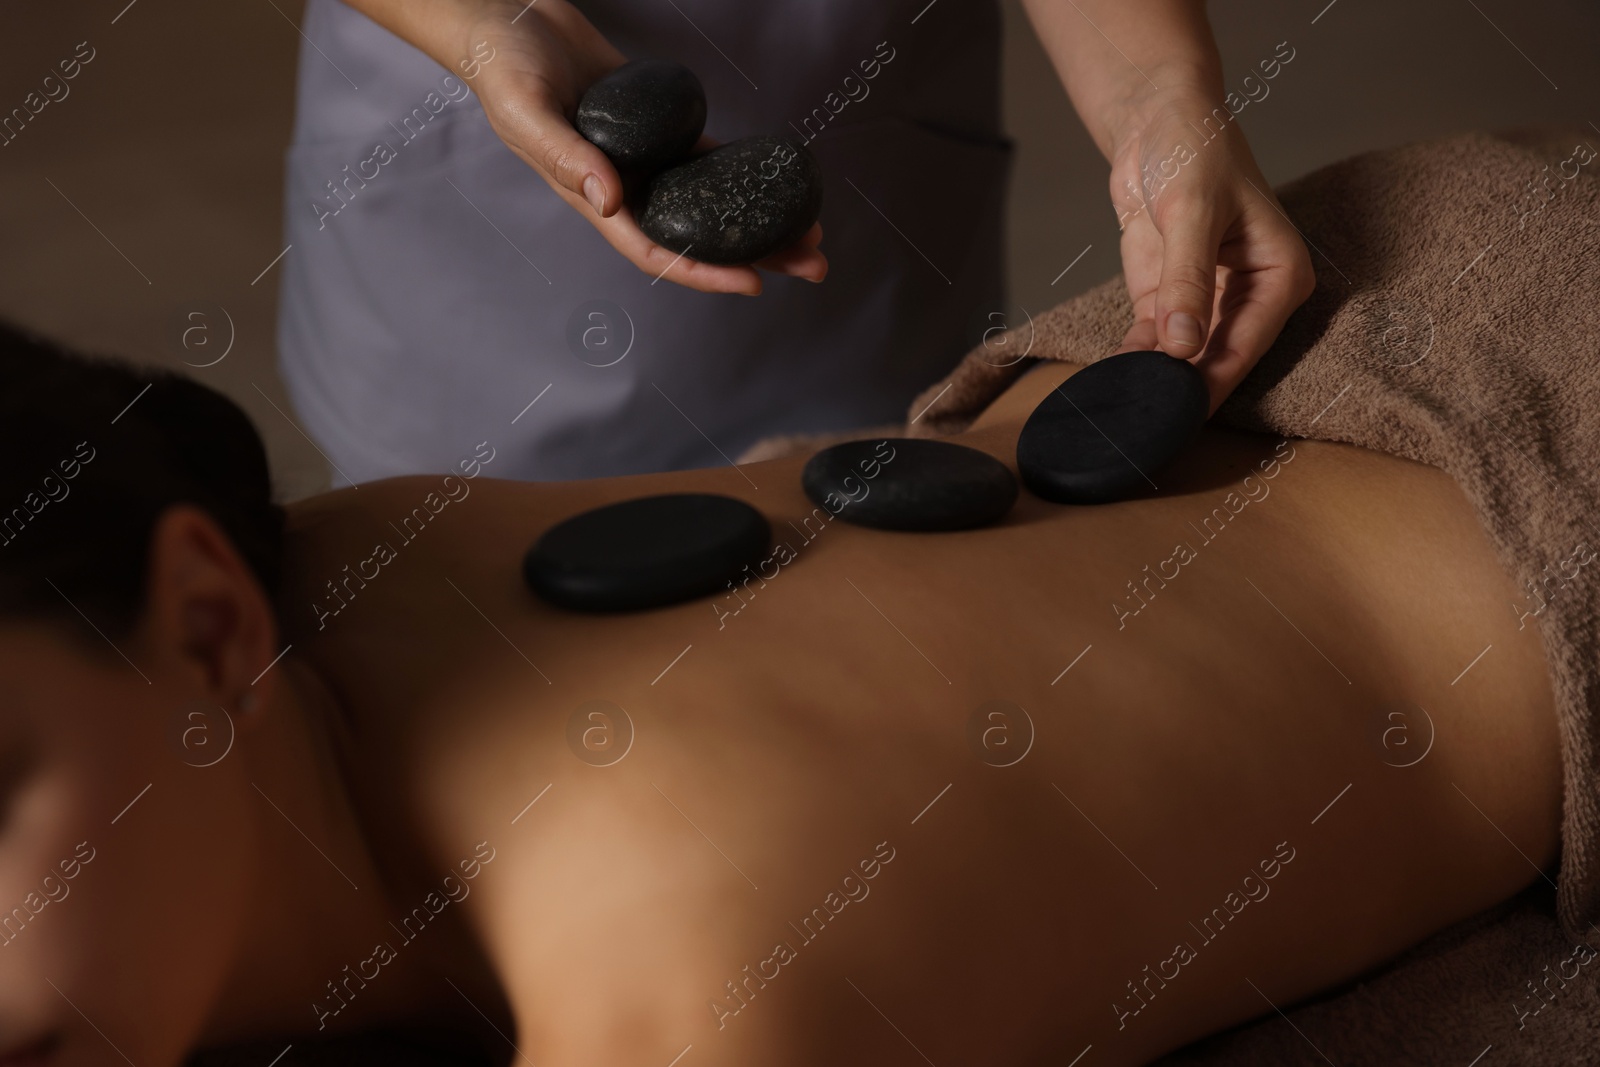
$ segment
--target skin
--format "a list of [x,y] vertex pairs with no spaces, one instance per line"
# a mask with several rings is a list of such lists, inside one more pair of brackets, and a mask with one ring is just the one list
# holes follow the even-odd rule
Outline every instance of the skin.
[[[1195,361],[1207,380],[1214,411],[1262,355],[1315,285],[1309,254],[1276,199],[1235,122],[1210,133],[1204,121],[1230,99],[1203,3],[1194,0],[1024,0],[1024,6],[1080,117],[1111,166],[1109,187],[1120,230],[1124,272],[1136,315],[1122,350],[1155,349]],[[698,290],[759,295],[763,285],[758,267],[820,283],[827,271],[819,225],[793,248],[751,267],[715,266],[680,257],[646,237],[626,205],[620,176],[605,156],[570,124],[583,90],[627,59],[566,0],[437,0],[428,4],[391,0],[346,0],[353,7],[469,81],[497,135],[642,272]],[[1159,174],[1159,189],[1146,181]]]
[[[477,477],[408,544],[387,527],[440,488],[439,477],[394,479],[294,505],[280,621],[229,543],[202,512],[177,506],[155,528],[146,613],[114,650],[73,616],[56,626],[10,623],[0,653],[7,819],[0,843],[0,902],[20,901],[81,841],[97,855],[0,953],[0,1054],[44,1039],[61,1067],[113,1062],[108,1042],[140,1066],[174,1067],[186,1049],[261,1036],[290,1039],[398,1023],[447,1029],[510,1062],[661,1063],[765,1063],[1067,1062],[1130,1064],[1339,983],[1526,886],[1557,857],[1560,778],[1552,695],[1536,630],[1517,628],[1516,595],[1458,488],[1441,471],[1351,447],[1208,430],[1148,498],[1083,509],[1024,496],[1001,526],[955,534],[896,534],[830,522],[733,617],[710,598],[649,612],[588,617],[545,606],[520,585],[519,557],[538,533],[577,511],[646,493],[703,490],[749,499],[785,539],[812,509],[797,487],[802,457],[743,467],[537,486]],[[1023,378],[960,440],[1009,461],[1024,416],[1076,367],[1051,364]],[[627,709],[633,743],[606,767],[566,740],[575,709],[598,698]],[[325,584],[384,538],[400,546],[394,559],[318,628]],[[1120,620],[1111,603],[1181,538],[1198,551],[1137,615]],[[195,702],[226,708],[237,733],[225,756],[172,732]],[[397,955],[333,1015],[324,985],[386,940]],[[1025,748],[1019,719],[974,749],[969,720],[994,699],[1025,707],[1037,734]],[[394,926],[449,877],[470,888],[407,942]],[[779,940],[796,953],[736,1013],[725,983],[767,965]],[[1190,529],[1232,492],[1256,492],[1210,543]],[[1141,1009],[1127,987],[1148,966],[1172,976]],[[794,926],[817,907],[836,912],[809,943]],[[1211,941],[1197,929],[1214,908],[1226,909]]]

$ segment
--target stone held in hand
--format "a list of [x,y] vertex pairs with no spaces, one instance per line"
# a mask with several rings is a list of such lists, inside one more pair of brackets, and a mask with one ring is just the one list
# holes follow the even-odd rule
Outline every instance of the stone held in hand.
[[618,169],[626,173],[646,174],[682,161],[691,151],[703,132],[707,111],[704,89],[693,71],[675,62],[658,58],[630,61],[591,85],[580,99],[573,125],[581,135],[601,149]]
[[653,240],[672,251],[706,263],[728,265],[753,263],[795,244],[820,217],[822,198],[821,170],[806,147],[776,136],[753,136],[729,142],[691,160],[658,173],[649,183],[639,217],[640,228]]
[[1037,406],[1023,427],[1017,443],[1017,467],[1027,488],[1042,498],[1063,504],[1093,504],[1122,500],[1156,488],[1154,477],[1197,437],[1209,414],[1209,395],[1202,374],[1189,362],[1158,351],[1135,351],[1109,356],[1072,375]]
[[1004,518],[1018,496],[1017,480],[1004,463],[983,451],[941,440],[891,438],[847,442],[829,447],[812,456],[801,473],[802,486],[808,497],[820,505],[840,505],[835,516],[852,523],[882,529],[912,531],[951,531],[987,526]]
[[637,498],[589,510],[558,523],[542,535],[524,557],[523,577],[532,591],[551,604],[573,610],[595,612],[632,611],[669,605],[722,591],[748,565],[755,565],[766,555],[771,539],[770,524],[758,510],[735,498],[714,494],[680,493]]

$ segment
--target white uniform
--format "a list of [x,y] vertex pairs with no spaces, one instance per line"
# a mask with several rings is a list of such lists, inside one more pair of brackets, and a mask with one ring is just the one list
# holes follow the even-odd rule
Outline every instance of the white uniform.
[[297,118],[288,160],[279,334],[282,371],[301,421],[342,473],[353,481],[447,469],[482,440],[495,445],[497,477],[566,479],[720,464],[765,435],[846,429],[898,419],[916,392],[948,371],[1003,306],[1002,219],[1010,147],[999,127],[999,11],[992,0],[759,0],[600,0],[578,6],[627,57],[670,57],[695,69],[708,91],[708,134],[721,141],[763,132],[805,139],[824,171],[823,223],[830,274],[822,285],[768,274],[760,298],[703,294],[645,276],[616,252],[495,136],[461,72],[449,72],[338,0],[308,0],[299,70]]

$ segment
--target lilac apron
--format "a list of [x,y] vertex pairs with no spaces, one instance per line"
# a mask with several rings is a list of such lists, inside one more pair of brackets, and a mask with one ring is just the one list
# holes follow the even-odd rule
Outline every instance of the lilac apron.
[[618,254],[496,138],[467,82],[336,0],[308,0],[299,69],[296,127],[288,157],[278,338],[282,374],[302,423],[334,464],[333,484],[447,469],[485,439],[496,448],[494,475],[546,481],[721,464],[767,435],[849,429],[899,419],[915,393],[951,368],[1003,304],[1002,222],[1010,148],[999,127],[999,12],[993,0],[762,0],[602,0],[578,5],[626,56],[674,58],[695,70],[707,89],[709,135],[722,141],[757,133],[788,133],[807,142],[825,174],[824,245],[831,271],[823,285],[767,274],[761,297],[701,294],[645,275]]

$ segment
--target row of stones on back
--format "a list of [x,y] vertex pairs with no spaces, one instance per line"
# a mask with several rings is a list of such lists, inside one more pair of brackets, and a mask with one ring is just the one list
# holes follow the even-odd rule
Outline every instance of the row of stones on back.
[[745,137],[690,159],[706,122],[706,99],[702,85],[692,71],[669,60],[635,60],[594,83],[580,99],[574,124],[580,134],[603,151],[625,178],[645,182],[638,214],[640,227],[652,240],[676,253],[712,264],[750,264],[795,244],[820,216],[822,193],[821,171],[806,147],[773,135]]
[[[524,578],[533,591],[550,604],[581,611],[644,610],[716,593],[764,563],[787,562],[768,553],[772,532],[764,515],[740,499],[708,494],[669,494],[624,501],[581,513],[546,531],[524,559]],[[1016,453],[1022,479],[1039,497],[1067,505],[1121,501],[1155,487],[1154,479],[1197,435],[1208,414],[1208,392],[1201,374],[1192,364],[1157,351],[1116,354],[1076,373],[1035,407],[1019,437]],[[854,524],[891,530],[946,531],[971,529],[1002,521],[1018,497],[1017,480],[1005,464],[984,451],[942,440],[886,438],[845,442],[816,452],[802,469],[801,482],[806,495],[831,515]]]

